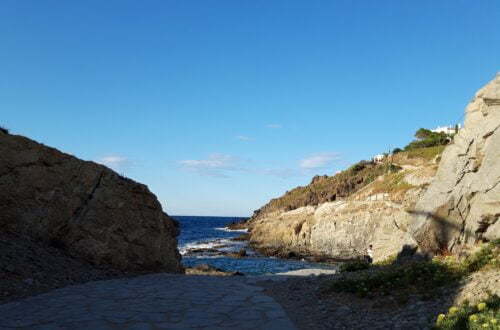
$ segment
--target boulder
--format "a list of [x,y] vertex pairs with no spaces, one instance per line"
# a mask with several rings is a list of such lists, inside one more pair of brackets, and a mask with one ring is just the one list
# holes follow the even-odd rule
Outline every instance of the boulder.
[[425,193],[416,204],[410,224],[409,231],[424,252],[433,254],[444,250],[458,252],[480,240],[491,240],[499,238],[498,221],[500,214],[500,73],[493,80],[478,91],[465,110],[465,126],[455,136],[452,143],[445,149],[435,178]]
[[65,251],[72,256],[99,265],[109,265],[117,269],[129,271],[155,271],[182,272],[176,238],[178,229],[174,221],[164,212],[155,195],[150,192],[146,186],[119,175],[107,167],[88,161],[84,161],[21,136],[11,135],[0,131],[0,231],[24,235]]

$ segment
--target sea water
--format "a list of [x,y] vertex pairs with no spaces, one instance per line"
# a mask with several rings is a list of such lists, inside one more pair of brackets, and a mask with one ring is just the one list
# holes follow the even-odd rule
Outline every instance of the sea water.
[[[171,216],[180,223],[181,234],[178,238],[179,251],[183,257],[182,262],[185,266],[190,267],[200,264],[208,264],[226,271],[238,271],[245,274],[252,275],[279,273],[296,270],[310,268],[323,268],[328,269],[333,267],[326,264],[306,262],[307,261],[281,259],[272,257],[263,256],[249,248],[246,241],[234,241],[230,239],[242,235],[246,230],[229,230],[227,227],[230,223],[243,220],[243,218],[229,217],[174,216]],[[239,258],[229,257],[223,253],[232,252],[236,252],[241,249],[245,249],[247,253],[246,257]],[[207,252],[191,253],[194,249],[207,249]]]

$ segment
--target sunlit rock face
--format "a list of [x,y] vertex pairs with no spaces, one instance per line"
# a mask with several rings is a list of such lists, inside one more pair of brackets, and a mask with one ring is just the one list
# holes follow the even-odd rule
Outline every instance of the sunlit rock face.
[[479,240],[492,240],[500,237],[500,165],[500,73],[495,78],[478,91],[465,110],[465,125],[455,137],[453,142],[445,149],[434,181],[416,205],[413,216],[410,222],[410,232],[423,251],[435,253],[441,250],[449,250],[457,253],[463,248],[471,245]]
[[157,271],[182,272],[176,238],[178,231],[174,221],[163,212],[159,202],[146,186],[123,177],[104,166],[92,162],[84,161],[21,136],[13,136],[0,131],[0,230],[25,235],[67,251],[71,256],[85,260],[97,265],[108,265],[120,270],[133,271]]

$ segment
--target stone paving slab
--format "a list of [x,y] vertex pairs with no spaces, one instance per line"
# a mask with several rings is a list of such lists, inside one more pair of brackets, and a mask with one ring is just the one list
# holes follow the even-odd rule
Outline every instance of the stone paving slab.
[[270,297],[262,293],[263,288],[253,285],[256,279],[247,279],[243,277],[226,277],[192,276],[164,274],[154,274],[134,278],[92,282],[81,285],[67,287],[15,302],[0,305],[0,329],[117,329],[243,329],[296,329],[280,305]]

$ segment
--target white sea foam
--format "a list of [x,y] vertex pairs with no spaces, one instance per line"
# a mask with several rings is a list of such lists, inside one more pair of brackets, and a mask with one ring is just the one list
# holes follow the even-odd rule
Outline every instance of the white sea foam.
[[236,251],[246,245],[246,242],[237,241],[233,241],[229,239],[215,239],[213,240],[206,240],[188,243],[183,245],[179,247],[179,251],[181,255],[185,255],[190,251],[194,249],[216,249],[220,251],[229,252]]
[[217,230],[228,232],[238,232],[247,233],[248,231],[248,229],[230,229],[227,227],[222,227],[218,228],[214,228]]
[[216,240],[212,241],[192,242],[179,247],[179,251],[181,255],[182,255],[186,254],[189,250],[196,249],[214,248],[219,245],[222,245]]

